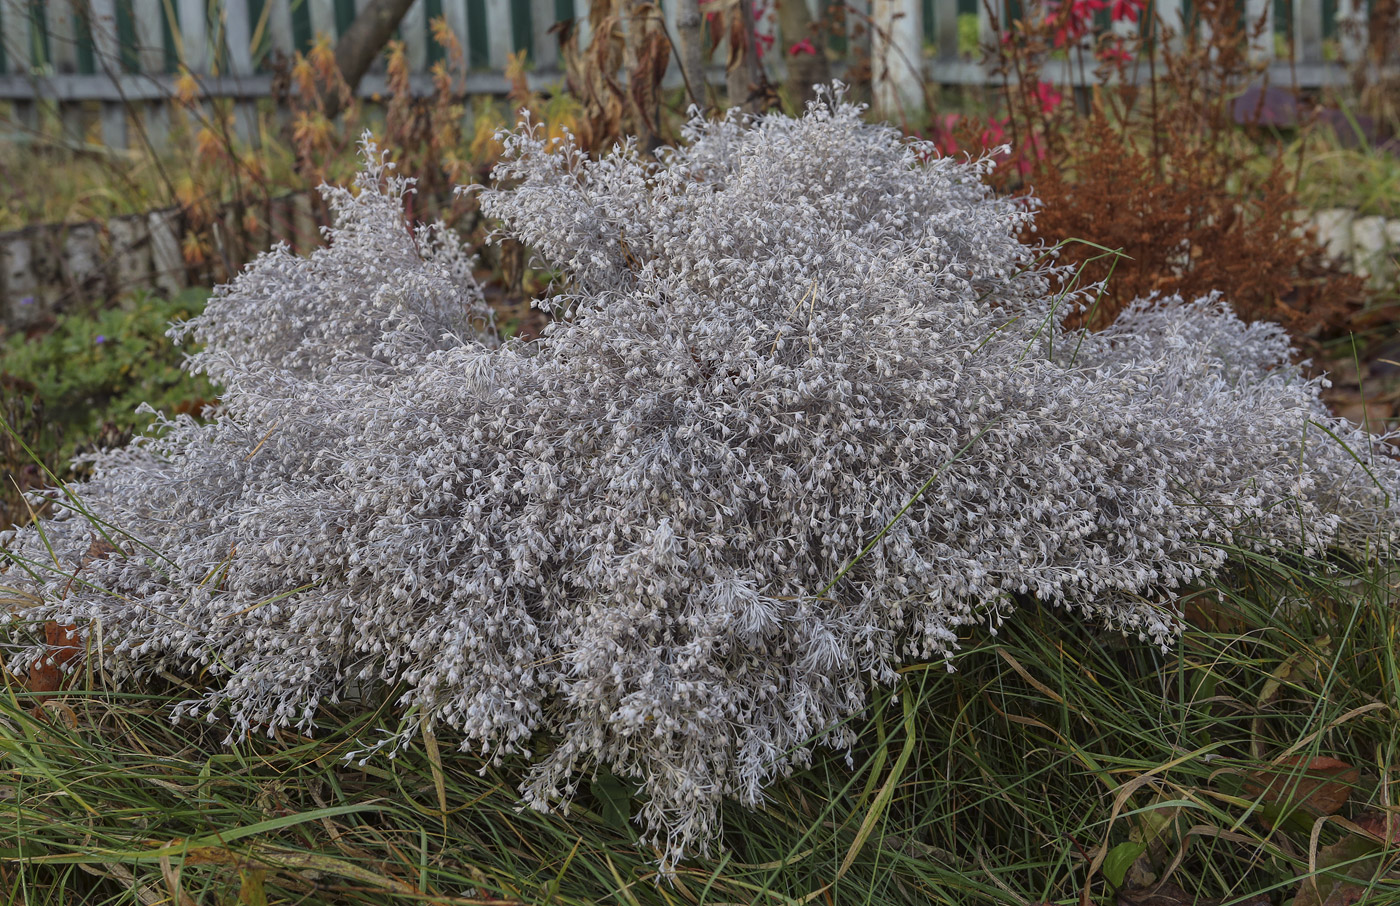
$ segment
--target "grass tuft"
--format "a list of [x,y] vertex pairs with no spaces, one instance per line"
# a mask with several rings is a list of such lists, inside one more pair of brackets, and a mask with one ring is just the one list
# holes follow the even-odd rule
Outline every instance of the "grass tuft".
[[223,726],[169,722],[170,706],[199,692],[197,683],[166,675],[139,691],[110,689],[94,656],[84,658],[68,689],[45,701],[13,676],[0,699],[0,886],[23,903],[322,903],[953,904],[1113,902],[1121,889],[1180,890],[1188,902],[1245,903],[1261,895],[1310,903],[1309,883],[1382,902],[1400,893],[1393,870],[1400,853],[1365,832],[1396,812],[1391,774],[1400,748],[1397,577],[1354,563],[1283,562],[1256,556],[1182,599],[1192,626],[1170,653],[1093,630],[1072,616],[1031,605],[995,637],[971,635],[950,676],[942,663],[910,665],[865,717],[852,754],[821,749],[810,766],[774,786],[765,810],[726,807],[722,847],[682,865],[670,882],[657,876],[654,853],[638,851],[628,817],[636,812],[636,782],[600,773],[564,816],[518,810],[518,765],[493,766],[436,736],[394,758],[347,764],[345,756],[384,729],[392,690],[373,702],[326,710],[319,738],[249,736],[226,748]]

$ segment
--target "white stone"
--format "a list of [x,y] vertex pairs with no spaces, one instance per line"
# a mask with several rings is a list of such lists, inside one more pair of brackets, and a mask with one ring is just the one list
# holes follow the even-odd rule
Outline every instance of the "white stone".
[[186,281],[185,264],[176,227],[179,215],[176,209],[151,212],[148,216],[152,258],[155,272],[154,283],[159,290],[169,296],[184,288]]
[[1333,208],[1315,212],[1312,217],[1312,223],[1317,228],[1318,237],[1330,255],[1345,263],[1351,261],[1352,242],[1351,227],[1355,215],[1352,210],[1345,208]]
[[1385,218],[1378,216],[1367,216],[1354,219],[1351,226],[1352,246],[1352,260],[1355,273],[1369,277],[1383,266],[1387,243]]

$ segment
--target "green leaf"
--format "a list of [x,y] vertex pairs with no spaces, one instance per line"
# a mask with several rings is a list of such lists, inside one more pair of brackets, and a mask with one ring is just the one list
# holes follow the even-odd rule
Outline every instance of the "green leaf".
[[591,786],[591,792],[600,805],[600,814],[606,826],[615,829],[628,838],[635,838],[635,832],[631,824],[631,794],[629,786],[605,767],[599,765]]
[[1147,849],[1147,843],[1129,841],[1117,845],[1111,849],[1105,858],[1102,867],[1103,876],[1111,883],[1114,888],[1120,888],[1123,884],[1128,870],[1131,866]]

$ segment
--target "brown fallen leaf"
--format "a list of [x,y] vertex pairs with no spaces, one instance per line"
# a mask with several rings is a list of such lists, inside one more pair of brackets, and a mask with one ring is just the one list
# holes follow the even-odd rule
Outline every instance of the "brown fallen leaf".
[[94,561],[107,558],[114,554],[119,554],[120,550],[106,539],[94,535],[87,551],[84,556],[80,568],[84,568]]
[[1292,906],[1352,906],[1366,901],[1371,889],[1371,881],[1381,869],[1385,847],[1377,841],[1359,834],[1351,834],[1334,843],[1318,850],[1315,862],[1317,869],[1316,875],[1302,878]]
[[[48,647],[47,657],[35,661],[30,667],[27,686],[31,693],[50,693],[61,691],[67,678],[62,669],[81,653],[81,647],[76,644],[76,627],[48,620],[45,624],[45,640]],[[36,708],[52,696],[40,695],[35,702]]]
[[[44,626],[47,655],[30,666],[27,684],[28,691],[36,693],[35,714],[52,696],[44,694],[61,691],[72,675],[71,671],[65,672],[65,668],[81,655],[83,648],[77,637],[76,625],[47,621]],[[94,535],[78,571],[80,572],[93,562],[122,552],[108,540]]]
[[1262,769],[1250,772],[1245,783],[1246,791],[1268,803],[1285,803],[1290,809],[1300,807],[1315,815],[1333,815],[1348,801],[1351,787],[1359,780],[1360,770],[1332,757],[1291,756],[1277,761]]
[[1353,823],[1382,841],[1387,841],[1392,844],[1400,845],[1400,815],[1369,811],[1354,819]]
[[1177,604],[1182,610],[1185,621],[1193,627],[1215,633],[1242,633],[1247,627],[1240,610],[1232,607],[1215,590],[1191,590],[1178,598]]

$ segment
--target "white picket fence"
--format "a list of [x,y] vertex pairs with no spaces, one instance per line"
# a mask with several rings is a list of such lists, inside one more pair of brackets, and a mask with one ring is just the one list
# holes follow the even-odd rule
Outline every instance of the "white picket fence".
[[[127,147],[136,118],[148,136],[160,141],[167,105],[182,67],[195,74],[208,97],[234,99],[239,131],[256,140],[255,101],[272,93],[271,61],[307,48],[317,35],[339,36],[366,0],[0,0],[0,106],[8,102],[13,126],[32,128],[40,105],[56,106],[66,128],[86,136],[96,118],[106,145]],[[942,84],[985,84],[994,80],[979,56],[959,46],[958,16],[977,14],[981,42],[992,41],[992,14],[1004,19],[1005,0],[806,0],[815,18],[827,16],[840,6],[849,35],[829,42],[832,53],[849,53],[861,44],[875,64],[876,97],[888,106],[917,102],[916,87],[923,78]],[[466,86],[468,93],[504,93],[508,86],[502,72],[511,51],[527,51],[533,64],[531,79],[542,87],[559,82],[556,37],[548,32],[558,21],[576,18],[586,29],[588,0],[417,0],[399,28],[419,91],[429,89],[428,70],[441,53],[428,23],[441,16],[465,50],[471,69]],[[1257,58],[1274,61],[1276,84],[1311,86],[1339,83],[1347,77],[1341,62],[1358,59],[1364,44],[1365,0],[1325,0],[1336,12],[1324,16],[1324,0],[1243,0],[1251,19],[1267,18],[1269,27],[1251,49]],[[1179,32],[1188,0],[1155,0],[1157,14]],[[771,0],[758,0],[759,28],[784,49]],[[1044,75],[1062,85],[1083,81],[1084,71],[1052,62]],[[383,73],[371,72],[358,89],[370,97],[385,90]],[[1274,33],[1290,34],[1291,59],[1276,60]],[[677,2],[664,0],[662,6],[673,29]],[[769,70],[781,69],[782,52],[769,56]],[[1325,42],[1335,51],[1324,58]]]

